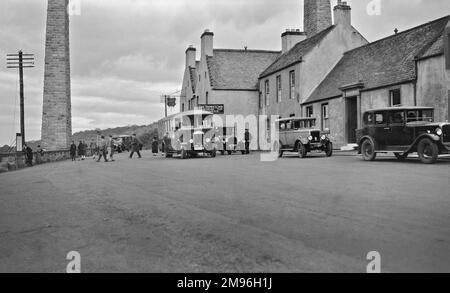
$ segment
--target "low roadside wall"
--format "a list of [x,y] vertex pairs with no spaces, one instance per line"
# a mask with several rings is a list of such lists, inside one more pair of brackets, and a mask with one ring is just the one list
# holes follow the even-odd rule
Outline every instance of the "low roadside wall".
[[[0,173],[2,172],[11,171],[27,167],[26,162],[26,156],[22,151],[17,153],[0,153]],[[47,151],[42,154],[39,154],[35,152],[33,154],[33,165],[45,164],[48,163],[66,160],[70,159],[70,155],[69,150],[60,150],[58,151]]]

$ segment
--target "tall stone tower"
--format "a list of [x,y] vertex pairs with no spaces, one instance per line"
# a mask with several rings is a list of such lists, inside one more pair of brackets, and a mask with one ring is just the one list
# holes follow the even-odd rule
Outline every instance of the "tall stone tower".
[[332,25],[331,6],[330,0],[304,0],[304,30],[308,37],[310,37]]
[[70,144],[72,133],[71,100],[70,54],[69,41],[69,21],[68,8],[69,0],[48,0],[46,40],[44,86],[43,105],[42,128],[42,147],[48,150],[56,150],[67,149]]

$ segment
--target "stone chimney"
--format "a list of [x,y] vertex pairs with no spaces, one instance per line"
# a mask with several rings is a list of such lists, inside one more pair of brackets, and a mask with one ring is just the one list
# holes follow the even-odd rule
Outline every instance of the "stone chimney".
[[186,55],[186,68],[191,67],[195,67],[196,65],[196,47],[195,49],[192,45],[188,47],[185,53]]
[[345,25],[350,26],[351,24],[351,7],[344,1],[338,0],[337,4],[334,8],[334,24],[337,25]]
[[296,44],[306,39],[306,33],[302,32],[298,29],[288,29],[281,35],[282,43],[282,52],[283,54],[287,52],[293,48]]
[[304,0],[304,30],[308,38],[324,30],[332,25],[331,6],[330,0]]
[[213,42],[214,34],[207,29],[208,30],[205,30],[201,37],[201,52],[202,56],[213,56]]

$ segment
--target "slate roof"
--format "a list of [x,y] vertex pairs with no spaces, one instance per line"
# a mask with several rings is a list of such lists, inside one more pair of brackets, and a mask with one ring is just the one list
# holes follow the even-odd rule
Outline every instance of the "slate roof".
[[343,57],[339,62],[323,81],[303,104],[306,104],[325,99],[341,96],[341,87],[359,83],[363,83],[365,90],[416,80],[415,62],[416,58],[422,58],[433,55],[443,53],[443,42],[438,41],[442,35],[446,25],[450,19],[450,15],[380,40],[346,52]]
[[190,81],[192,89],[193,90],[191,91],[195,93],[196,88],[197,84],[197,69],[199,66],[200,62],[198,61],[196,61],[196,67],[189,67],[190,77]]
[[307,39],[295,45],[292,49],[287,52],[283,54],[260,75],[260,78],[264,78],[285,68],[295,64],[301,61],[304,56],[308,53],[322,41],[335,27],[334,25],[326,29]]
[[277,51],[249,50],[215,49],[212,56],[207,57],[207,62],[211,85],[214,90],[258,90],[258,77],[263,70],[265,69],[278,58],[281,52]]

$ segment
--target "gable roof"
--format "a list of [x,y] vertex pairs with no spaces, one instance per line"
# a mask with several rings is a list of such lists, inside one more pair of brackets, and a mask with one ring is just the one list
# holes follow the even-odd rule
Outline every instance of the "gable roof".
[[215,49],[212,56],[207,56],[207,64],[208,66],[211,85],[214,90],[258,90],[258,75],[271,64],[282,53],[278,51],[249,50]]
[[304,40],[295,45],[292,49],[287,52],[283,54],[263,72],[260,76],[260,78],[264,78],[285,68],[295,64],[301,62],[302,58],[321,42],[335,27],[334,25]]
[[443,43],[438,42],[450,18],[450,15],[436,20],[422,25],[349,51],[345,53],[343,57],[311,95],[303,104],[306,104],[317,101],[337,97],[342,95],[340,88],[344,86],[355,84],[363,84],[365,90],[416,80],[415,59],[443,53]]
[[196,67],[189,67],[190,81],[192,89],[192,91],[194,94],[196,89],[197,83],[197,69],[199,66],[200,62],[198,61],[196,61]]

